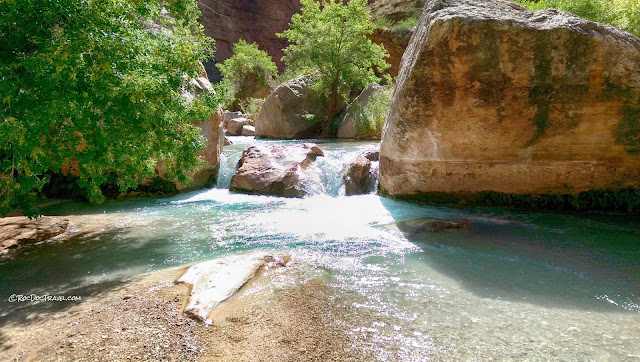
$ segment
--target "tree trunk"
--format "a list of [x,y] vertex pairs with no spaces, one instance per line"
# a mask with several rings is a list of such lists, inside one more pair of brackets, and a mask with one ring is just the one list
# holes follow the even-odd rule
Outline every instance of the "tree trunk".
[[327,118],[323,132],[323,136],[326,137],[331,136],[331,122],[336,113],[337,108],[338,88],[338,79],[336,78],[332,84],[329,96],[329,105],[328,109]]

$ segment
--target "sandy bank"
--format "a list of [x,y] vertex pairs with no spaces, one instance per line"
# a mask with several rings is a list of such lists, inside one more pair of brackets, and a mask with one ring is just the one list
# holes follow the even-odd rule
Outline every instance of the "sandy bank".
[[156,272],[140,277],[116,288],[44,313],[36,313],[36,308],[28,304],[0,320],[0,360],[195,360],[208,361],[227,360],[231,361],[266,360],[370,360],[351,342],[344,319],[348,317],[338,314],[339,308],[330,300],[327,287],[319,282],[313,281],[292,287],[275,287],[269,283],[272,271],[261,271],[231,299],[221,304],[212,316],[214,324],[207,326],[181,315],[188,293],[188,287],[183,284],[177,285],[173,282],[183,274],[184,268]]

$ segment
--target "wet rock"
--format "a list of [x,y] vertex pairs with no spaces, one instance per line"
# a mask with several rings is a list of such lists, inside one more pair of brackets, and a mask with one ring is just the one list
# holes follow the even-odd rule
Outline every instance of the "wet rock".
[[375,191],[378,168],[378,163],[373,161],[378,161],[378,156],[379,152],[373,149],[362,152],[355,160],[348,164],[343,173],[343,179],[345,187],[345,195],[348,196],[367,194]]
[[470,221],[466,219],[457,219],[449,220],[430,218],[414,218],[416,219],[411,219],[399,221],[396,224],[401,231],[413,234],[417,234],[436,231],[440,231],[450,229],[467,229],[471,227]]
[[405,54],[389,111],[381,144],[380,185],[390,195],[416,195],[434,193],[446,193],[453,196],[492,191],[525,195],[552,194],[577,194],[586,190],[637,187],[640,179],[640,138],[638,96],[640,92],[640,39],[609,26],[588,21],[571,14],[554,10],[531,12],[509,1],[433,0],[428,2]]
[[19,248],[23,246],[31,245],[54,237],[66,232],[70,225],[70,221],[68,219],[53,217],[43,216],[36,219],[30,219],[26,217],[10,217],[0,218],[0,257],[8,255],[11,251]]
[[307,194],[306,185],[307,179],[305,169],[311,165],[317,157],[323,155],[322,150],[315,144],[304,143],[296,145],[261,145],[251,146],[244,150],[241,160],[241,165],[232,178],[230,191],[255,194],[272,195],[288,197],[301,197]]
[[[322,97],[312,87],[316,77],[312,75],[305,75],[282,84],[267,98],[255,123],[256,135],[260,137],[282,139],[310,138],[321,136],[323,126],[326,121],[327,106]],[[347,105],[341,101],[336,111],[341,112]]]
[[[366,106],[373,95],[384,88],[380,85],[376,83],[372,83],[367,86],[346,109],[346,113],[341,123],[337,133],[337,138],[358,139],[363,138],[358,133],[356,125],[356,121],[358,117],[361,117],[361,113]],[[380,139],[380,136],[379,136],[374,139]]]
[[224,139],[224,146],[232,145],[234,143],[225,136]]
[[345,187],[345,195],[348,196],[365,194],[370,192],[372,180],[371,173],[371,161],[360,154],[353,162],[349,164],[343,174],[343,179]]

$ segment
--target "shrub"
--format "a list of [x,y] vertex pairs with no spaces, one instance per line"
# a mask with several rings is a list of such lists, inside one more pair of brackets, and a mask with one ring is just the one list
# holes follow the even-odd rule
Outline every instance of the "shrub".
[[356,109],[355,124],[357,138],[364,139],[375,139],[380,138],[386,117],[386,114],[390,104],[391,97],[393,90],[393,86],[385,86],[383,89],[373,94],[366,105],[364,107],[354,104],[354,107],[359,107]]
[[536,0],[514,0],[532,10],[541,10],[551,8],[571,12],[586,19],[611,25],[640,37],[640,2],[637,0]]

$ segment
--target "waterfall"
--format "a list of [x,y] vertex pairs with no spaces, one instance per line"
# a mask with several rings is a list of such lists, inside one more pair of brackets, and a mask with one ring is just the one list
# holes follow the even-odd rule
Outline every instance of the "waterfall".
[[[343,142],[329,142],[318,144],[324,151],[325,155],[317,158],[303,173],[305,178],[305,188],[308,195],[328,195],[333,197],[344,196],[344,188],[343,173],[348,164],[355,160],[364,150],[374,148],[376,144],[369,142],[359,142],[355,143]],[[220,165],[216,187],[220,189],[229,189],[233,175],[236,171],[244,149],[253,144],[269,144],[277,141],[259,140],[250,140],[245,137],[232,137],[233,144],[225,147],[220,157]],[[375,191],[377,187],[378,171],[378,162],[373,162],[371,173],[373,181],[371,191]]]
[[236,151],[228,153],[229,154],[224,153],[220,155],[220,159],[218,175],[217,181],[215,187],[221,189],[229,189],[231,182],[233,176],[237,169],[238,164],[242,155],[242,151]]

